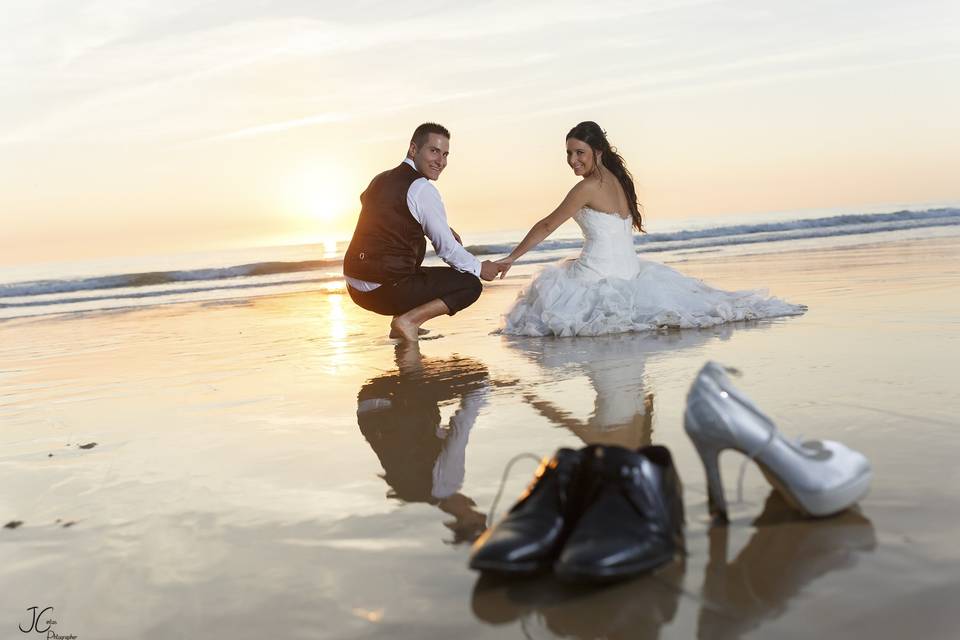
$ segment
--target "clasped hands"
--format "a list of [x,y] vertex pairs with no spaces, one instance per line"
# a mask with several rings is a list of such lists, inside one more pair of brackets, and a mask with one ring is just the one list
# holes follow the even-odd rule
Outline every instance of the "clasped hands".
[[[513,264],[513,260],[506,258],[494,261],[485,260],[481,264],[480,278],[485,281],[493,281],[498,275],[502,279]],[[463,246],[462,240],[458,233],[451,227],[450,230],[456,241]]]
[[481,269],[480,278],[486,281],[493,281],[498,275],[502,279],[513,264],[513,260],[506,258],[493,261],[486,260],[481,263]]

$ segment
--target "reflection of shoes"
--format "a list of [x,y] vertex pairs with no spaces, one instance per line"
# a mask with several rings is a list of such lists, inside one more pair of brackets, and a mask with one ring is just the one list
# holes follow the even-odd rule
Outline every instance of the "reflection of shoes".
[[651,570],[670,561],[684,548],[682,488],[668,449],[661,446],[645,447],[636,452],[616,446],[596,446],[585,449],[585,458],[582,463],[585,509],[566,543],[554,568],[559,577],[570,580],[599,581],[624,578]]
[[472,610],[475,617],[484,622],[494,625],[508,624],[519,619],[531,609],[522,602],[516,599],[511,592],[512,586],[517,582],[502,575],[484,572],[479,577],[474,586],[471,602]]
[[471,569],[516,574],[528,574],[549,568],[557,556],[575,519],[576,502],[574,488],[582,457],[581,452],[561,447],[553,458],[542,462],[531,485],[502,521],[486,532],[476,541],[470,563]]
[[719,466],[719,454],[724,449],[735,449],[755,460],[768,480],[794,508],[814,517],[830,515],[848,508],[866,495],[872,475],[869,461],[861,454],[835,441],[791,442],[779,434],[773,422],[750,400],[732,385],[722,366],[709,361],[698,374],[688,393],[684,425],[702,460],[706,472],[711,514],[718,520],[727,521],[727,512]]
[[872,523],[855,509],[828,520],[814,521],[804,519],[788,505],[778,492],[774,491],[769,494],[763,513],[753,523],[756,529],[750,540],[733,561],[727,563],[727,545],[728,527],[713,527],[710,531],[710,546],[702,593],[703,604],[699,616],[698,637],[714,639],[739,638],[765,621],[779,618],[787,609],[790,601],[813,581],[828,573],[853,567],[861,553],[872,551],[877,544]]
[[580,598],[539,610],[547,626],[555,636],[591,639],[598,638],[632,640],[654,639],[659,637],[661,627],[673,619],[678,608],[684,565],[682,560],[678,560],[665,567],[654,576],[647,575],[612,585],[602,589],[592,588],[582,594]]
[[[559,582],[548,576],[525,580],[513,580],[484,573],[473,588],[472,609],[475,616],[486,624],[501,625],[519,622],[528,635],[582,638],[641,639],[658,637],[660,628],[675,617],[682,588],[684,564],[680,561],[668,565],[654,576],[649,575],[599,588],[590,586]],[[538,625],[545,628],[542,633],[529,633]]]

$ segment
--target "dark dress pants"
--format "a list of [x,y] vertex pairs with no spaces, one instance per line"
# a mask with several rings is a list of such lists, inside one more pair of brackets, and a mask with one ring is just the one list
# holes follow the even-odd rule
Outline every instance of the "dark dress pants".
[[425,303],[438,298],[445,302],[451,316],[474,303],[482,291],[482,285],[480,279],[471,274],[458,271],[449,267],[421,267],[418,272],[393,283],[386,283],[369,292],[359,292],[348,285],[347,290],[355,303],[365,309],[382,315],[395,316],[401,315]]

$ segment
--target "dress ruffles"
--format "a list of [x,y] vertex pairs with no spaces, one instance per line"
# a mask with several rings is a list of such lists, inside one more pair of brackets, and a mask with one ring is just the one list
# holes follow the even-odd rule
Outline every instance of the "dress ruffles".
[[533,336],[590,336],[671,328],[706,328],[729,322],[803,314],[806,308],[769,296],[765,290],[725,291],[713,288],[698,279],[689,277],[665,265],[637,258],[640,268],[634,277],[626,278],[612,276],[595,278],[586,277],[574,258],[544,268],[519,294],[511,309],[504,315],[501,330],[503,334]]

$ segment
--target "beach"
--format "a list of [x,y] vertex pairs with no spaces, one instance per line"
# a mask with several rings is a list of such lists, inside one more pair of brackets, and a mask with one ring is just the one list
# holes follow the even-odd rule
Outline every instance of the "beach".
[[[959,496],[960,390],[954,375],[960,347],[960,238],[954,232],[928,237],[805,246],[758,254],[688,253],[670,265],[726,290],[764,287],[781,298],[809,306],[805,315],[695,330],[585,338],[514,338],[491,334],[535,265],[488,285],[474,307],[430,323],[431,339],[403,349],[387,338],[388,320],[357,309],[339,285],[261,296],[9,319],[0,323],[0,527],[0,618],[1,637],[20,637],[15,625],[29,625],[31,607],[50,608],[56,634],[88,638],[498,638],[502,637],[651,638],[956,638],[960,624]],[[541,456],[593,442],[669,446],[684,484],[687,556],[650,575],[605,587],[573,587],[546,577],[511,581],[482,578],[467,568],[471,539],[485,527],[504,475],[498,519],[527,486]],[[685,394],[697,370],[710,359],[740,370],[736,385],[772,416],[785,436],[839,440],[866,454],[875,469],[871,492],[856,509],[836,517],[807,521],[790,511],[753,464],[747,466],[738,500],[741,455],[722,456],[731,524],[710,529],[702,466],[681,425]]]

